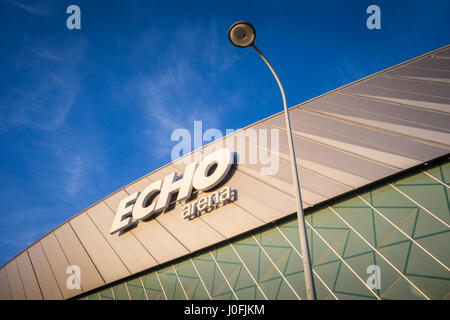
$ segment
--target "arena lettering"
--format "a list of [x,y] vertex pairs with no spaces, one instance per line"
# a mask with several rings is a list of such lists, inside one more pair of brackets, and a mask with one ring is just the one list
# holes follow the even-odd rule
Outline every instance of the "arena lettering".
[[[161,179],[152,183],[143,190],[132,194],[122,200],[119,204],[110,232],[112,234],[128,227],[135,221],[147,219],[157,212],[161,212],[169,206],[173,194],[178,193],[176,200],[179,201],[189,199],[194,188],[199,191],[204,191],[211,190],[222,182],[227,176],[231,168],[233,161],[233,154],[226,148],[217,150],[206,157],[198,165],[197,161],[187,165],[181,178],[177,177],[175,171]],[[210,196],[201,198],[196,201],[191,205],[184,205],[182,212],[182,218],[192,217],[196,212],[205,210],[217,204],[226,202],[231,196],[231,191],[229,187],[223,189],[219,192],[214,192]]]

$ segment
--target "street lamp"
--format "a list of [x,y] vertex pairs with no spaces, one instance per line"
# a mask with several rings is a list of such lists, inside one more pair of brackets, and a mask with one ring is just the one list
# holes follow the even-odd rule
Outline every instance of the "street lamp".
[[297,214],[299,229],[300,241],[303,258],[303,262],[307,295],[308,300],[316,300],[316,295],[315,288],[310,257],[305,225],[304,214],[300,186],[293,141],[289,114],[284,89],[276,73],[271,65],[259,49],[255,46],[254,42],[256,37],[255,29],[251,24],[247,22],[240,21],[233,24],[229,29],[228,36],[231,43],[236,47],[243,48],[250,46],[260,55],[271,71],[277,82],[281,92],[284,106],[284,112],[290,153],[292,174],[296,190],[297,206]]

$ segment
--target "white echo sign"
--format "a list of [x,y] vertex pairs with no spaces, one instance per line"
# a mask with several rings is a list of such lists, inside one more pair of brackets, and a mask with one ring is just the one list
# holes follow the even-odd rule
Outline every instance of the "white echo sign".
[[[132,219],[137,220],[147,219],[155,213],[161,211],[169,206],[171,195],[178,192],[177,201],[183,200],[190,197],[193,188],[199,191],[209,190],[215,187],[226,177],[230,170],[233,160],[233,154],[226,148],[217,150],[206,157],[201,161],[199,165],[196,161],[188,165],[185,169],[182,178],[175,180],[176,173],[173,172],[161,179],[152,183],[143,190],[130,195],[122,200],[119,205],[110,231],[111,234],[126,228],[132,224]],[[220,201],[229,199],[230,195],[229,188],[220,192],[221,196],[216,196]],[[192,215],[194,210],[189,210],[183,209],[182,217],[186,218]],[[198,209],[203,206],[203,201],[208,202],[208,199],[202,200],[202,205]],[[214,172],[210,173],[213,166],[215,166]]]

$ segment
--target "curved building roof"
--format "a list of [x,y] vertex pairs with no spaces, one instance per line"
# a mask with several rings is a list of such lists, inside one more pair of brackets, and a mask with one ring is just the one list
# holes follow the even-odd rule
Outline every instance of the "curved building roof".
[[[196,251],[287,216],[295,212],[295,197],[292,186],[288,147],[283,114],[279,113],[226,137],[236,145],[242,140],[247,152],[254,151],[270,152],[244,138],[249,129],[279,129],[279,171],[274,175],[260,175],[261,164],[239,163],[226,185],[238,190],[238,200],[193,220],[180,218],[180,205],[125,232],[110,234],[110,230],[119,202],[127,196],[172,172],[182,174],[186,165],[186,158],[207,154],[224,140],[217,140],[133,182],[96,203],[67,221],[24,250],[0,269],[0,299],[67,299]],[[431,160],[448,155],[450,147],[450,46],[445,47],[365,78],[290,108],[296,155],[299,167],[304,207],[308,208]],[[78,265],[82,271],[81,290],[69,290],[66,285],[67,275],[66,270],[69,265]],[[209,193],[199,192],[199,196]]]

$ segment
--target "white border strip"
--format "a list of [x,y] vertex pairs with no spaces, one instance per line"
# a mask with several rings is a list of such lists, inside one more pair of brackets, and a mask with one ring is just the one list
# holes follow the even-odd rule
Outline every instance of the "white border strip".
[[254,233],[251,233],[252,237],[258,245],[262,251],[273,265],[274,267],[278,272],[289,287],[293,292],[297,298],[298,300],[302,300],[300,296],[298,294],[293,288],[291,284],[289,282],[285,277],[284,275],[279,269],[270,257],[265,250],[261,245],[253,234]]
[[429,214],[446,227],[449,228],[450,226],[444,221],[438,217],[430,211],[424,207],[419,203],[410,197],[405,193],[396,187],[392,184],[389,184],[389,187],[390,186],[400,193],[405,197],[415,204],[420,208],[427,212]]
[[[283,237],[289,244],[302,260],[303,260],[303,256],[302,255],[291,242],[284,234],[278,226],[276,224],[276,228],[280,233]],[[312,270],[314,274],[327,289],[335,299],[335,300],[339,300],[338,298],[333,292],[326,284],[314,269]]]
[[236,250],[230,241],[229,242],[230,247],[231,247],[238,258],[246,270],[257,287],[263,296],[264,296],[265,300],[268,300],[267,296],[265,294],[260,287],[256,280],[253,276],[248,268]]

